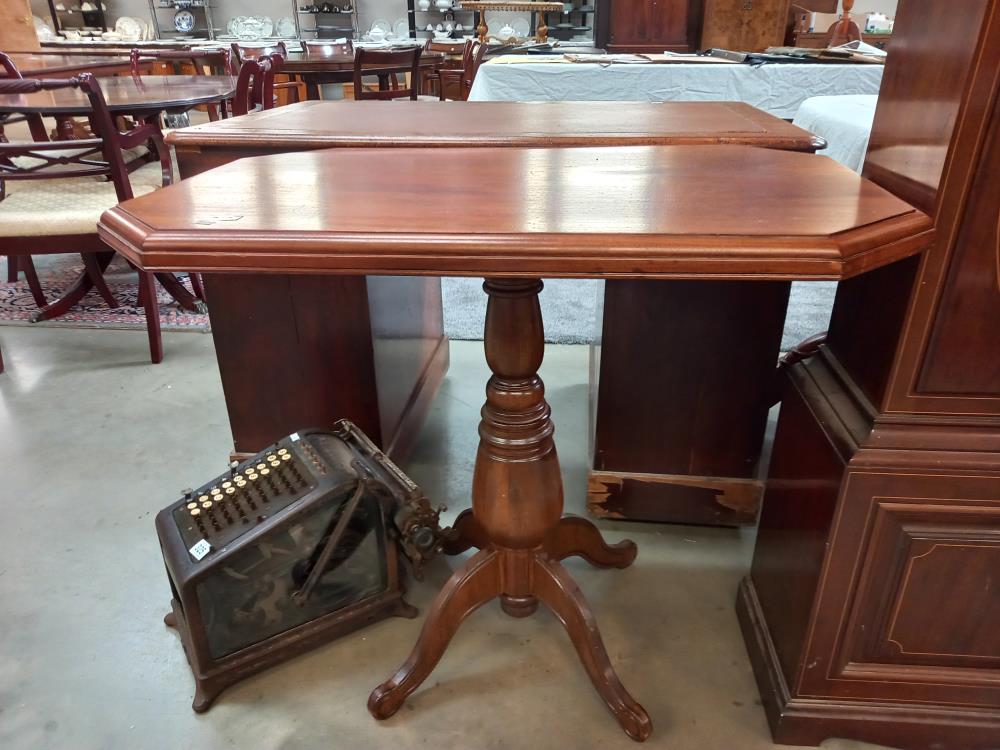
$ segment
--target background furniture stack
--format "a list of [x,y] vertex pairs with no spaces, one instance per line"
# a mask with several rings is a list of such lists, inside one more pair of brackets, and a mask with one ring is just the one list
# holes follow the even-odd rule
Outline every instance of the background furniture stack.
[[863,174],[933,215],[937,240],[925,253],[840,285],[827,340],[814,354],[783,368],[783,399],[751,573],[740,591],[738,611],[775,740],[791,744],[816,744],[829,737],[847,737],[907,748],[995,748],[1000,734],[1000,382],[1000,182],[1000,1],[969,0],[958,14],[950,4],[926,0],[909,0],[901,5]]

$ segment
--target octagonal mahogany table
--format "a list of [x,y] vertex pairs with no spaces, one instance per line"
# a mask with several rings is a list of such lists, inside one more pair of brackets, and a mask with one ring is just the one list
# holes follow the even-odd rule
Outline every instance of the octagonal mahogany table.
[[[805,154],[737,146],[668,146],[664,147],[480,149],[476,154],[478,170],[467,170],[468,152],[459,149],[327,150],[243,159],[119,205],[102,216],[99,234],[112,247],[146,270],[251,273],[450,275],[486,277],[485,356],[493,374],[487,383],[472,490],[472,514],[464,515],[452,553],[473,545],[480,549],[452,575],[431,607],[417,644],[400,670],[370,694],[369,709],[376,718],[390,717],[432,671],[464,617],[493,598],[514,618],[530,615],[541,600],[563,623],[593,684],[628,735],[642,741],[652,732],[650,719],[617,678],[588,604],[560,560],[578,554],[597,566],[627,567],[637,554],[631,541],[608,546],[589,520],[562,516],[562,483],[553,438],[553,424],[538,371],[545,346],[538,297],[542,277],[629,278],[824,279],[842,279],[920,252],[933,238],[930,219],[891,194],[832,161]],[[436,185],[423,178],[436,169],[453,176]],[[315,192],[306,195],[298,188],[303,175],[309,175]],[[436,208],[447,197],[447,222]],[[232,184],[254,188],[234,192]]]

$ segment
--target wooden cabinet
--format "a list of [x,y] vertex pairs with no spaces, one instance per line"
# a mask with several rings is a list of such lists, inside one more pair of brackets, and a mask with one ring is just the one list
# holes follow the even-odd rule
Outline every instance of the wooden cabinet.
[[700,41],[703,11],[703,0],[597,0],[597,28],[595,32],[595,45],[611,52],[630,52],[661,53],[665,51],[687,52],[696,50]]
[[783,744],[815,744],[834,736],[912,748],[996,748],[1000,732],[1000,389],[1000,183],[1000,0],[970,0],[959,15],[935,0],[911,0],[900,4],[894,52],[888,59],[863,174],[934,216],[937,240],[925,254],[840,283],[826,344],[813,356],[784,369],[782,405],[751,572],[741,588],[738,611],[774,737]]
[[762,51],[770,46],[780,46],[784,41],[789,9],[789,0],[705,0],[703,28],[700,45],[701,49],[718,48],[742,51]]
[[41,49],[34,28],[31,9],[28,0],[5,0],[0,6],[0,50],[10,50],[29,51]]

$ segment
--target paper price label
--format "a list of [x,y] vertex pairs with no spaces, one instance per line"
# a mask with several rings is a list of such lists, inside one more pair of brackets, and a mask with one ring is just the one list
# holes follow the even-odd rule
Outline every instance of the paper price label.
[[202,539],[190,548],[189,552],[196,561],[202,560],[211,550],[211,544],[204,539]]

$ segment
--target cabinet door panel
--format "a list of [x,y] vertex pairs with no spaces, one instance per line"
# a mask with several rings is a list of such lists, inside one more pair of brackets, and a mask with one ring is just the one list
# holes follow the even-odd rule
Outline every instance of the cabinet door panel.
[[609,50],[614,51],[632,50],[639,51],[662,52],[666,50],[681,51],[691,51],[696,48],[700,35],[702,3],[697,0],[609,0]]

